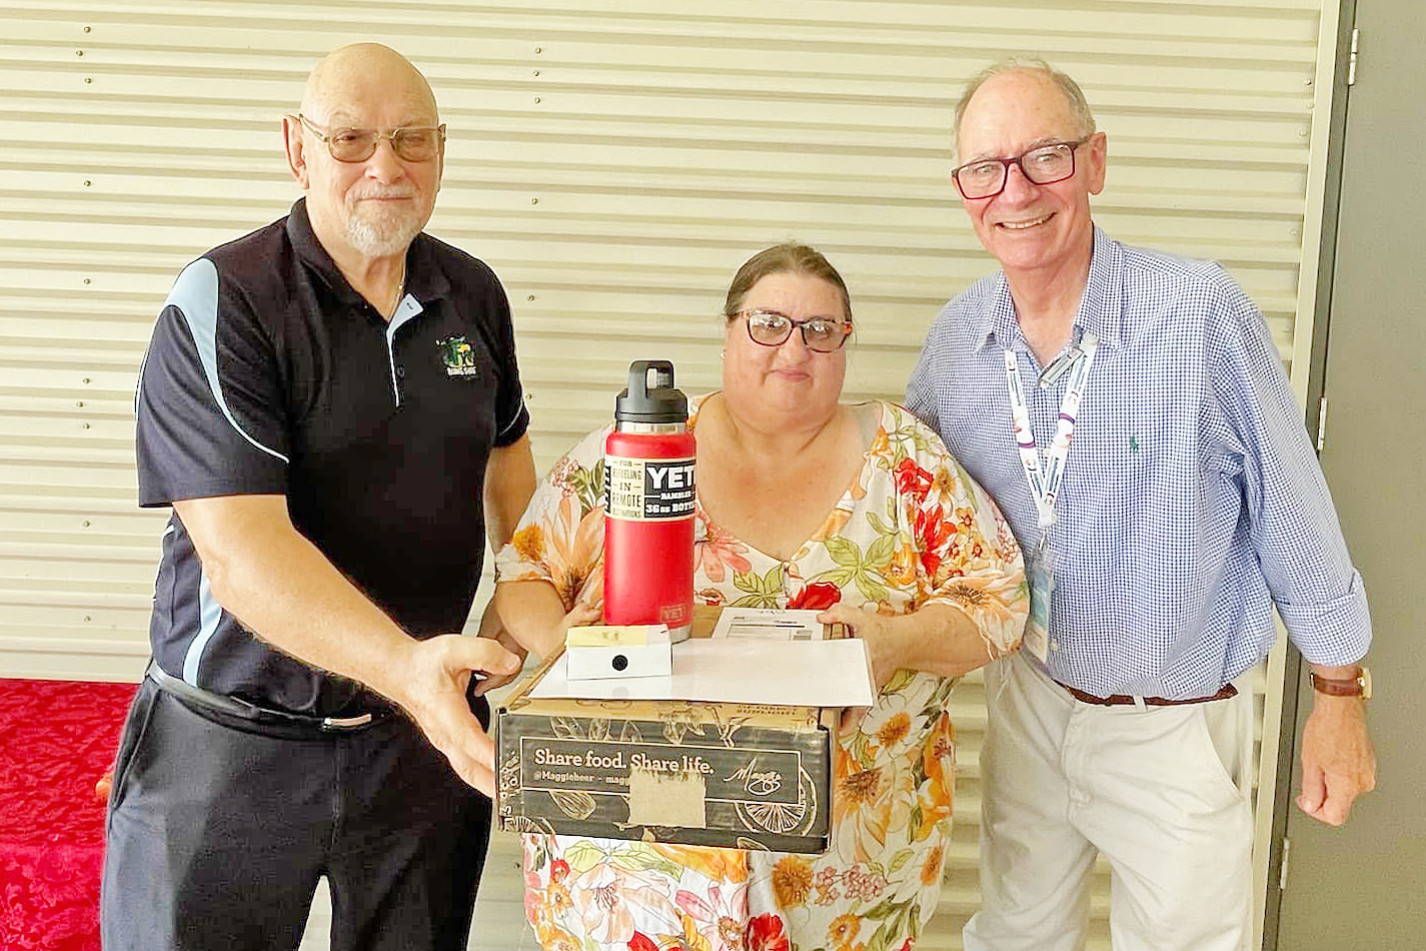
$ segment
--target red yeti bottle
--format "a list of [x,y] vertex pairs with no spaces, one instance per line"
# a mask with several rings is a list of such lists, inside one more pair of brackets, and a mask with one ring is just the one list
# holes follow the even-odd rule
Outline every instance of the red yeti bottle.
[[669,361],[634,361],[630,367],[628,387],[616,399],[615,430],[606,438],[605,477],[604,622],[612,625],[667,624],[673,642],[689,637],[692,616],[695,494],[695,438],[687,429],[687,398],[674,385],[674,367]]

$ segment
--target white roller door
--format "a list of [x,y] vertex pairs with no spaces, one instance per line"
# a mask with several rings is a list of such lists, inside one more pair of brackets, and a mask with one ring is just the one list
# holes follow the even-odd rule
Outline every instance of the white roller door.
[[[846,397],[898,396],[929,321],[944,301],[990,269],[948,183],[951,103],[968,75],[1008,52],[1039,52],[1080,79],[1110,140],[1110,178],[1095,215],[1119,239],[1223,261],[1266,311],[1285,360],[1310,328],[1325,137],[1313,109],[1325,107],[1336,12],[1313,1],[1005,0],[977,3],[879,0],[558,2],[278,2],[21,0],[0,7],[0,362],[0,671],[13,676],[137,677],[145,655],[147,613],[163,515],[136,510],[130,396],[155,311],[180,267],[202,251],[280,216],[297,193],[284,168],[277,120],[295,107],[305,73],[321,54],[346,42],[376,38],[405,52],[431,79],[450,130],[445,186],[430,230],[492,263],[509,289],[541,466],[606,418],[631,358],[670,357],[690,393],[717,385],[721,295],[736,265],[761,246],[791,237],[818,245],[845,273],[859,320]],[[927,941],[958,946],[959,918],[974,908],[979,683],[957,693],[963,751],[956,840],[942,920]]]

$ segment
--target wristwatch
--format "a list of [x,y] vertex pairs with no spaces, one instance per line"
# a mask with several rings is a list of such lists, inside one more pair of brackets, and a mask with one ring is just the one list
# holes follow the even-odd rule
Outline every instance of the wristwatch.
[[1320,693],[1331,696],[1360,696],[1364,701],[1372,697],[1372,681],[1370,671],[1366,666],[1360,666],[1355,677],[1348,679],[1331,679],[1319,676],[1314,672],[1309,671],[1309,676],[1313,689]]

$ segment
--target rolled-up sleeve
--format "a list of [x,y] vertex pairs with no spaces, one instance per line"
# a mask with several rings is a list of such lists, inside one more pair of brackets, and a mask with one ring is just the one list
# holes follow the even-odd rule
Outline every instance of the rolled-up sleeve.
[[1216,339],[1209,342],[1219,356],[1212,370],[1220,409],[1232,432],[1231,454],[1239,461],[1251,542],[1269,589],[1291,639],[1310,663],[1345,666],[1363,658],[1371,642],[1371,623],[1362,579],[1351,563],[1328,488],[1279,357],[1261,313],[1225,273],[1218,288],[1224,299],[1224,312],[1232,316]]

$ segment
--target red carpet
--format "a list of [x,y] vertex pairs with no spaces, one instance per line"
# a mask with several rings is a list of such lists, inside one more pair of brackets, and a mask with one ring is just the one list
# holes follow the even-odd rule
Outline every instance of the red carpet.
[[95,793],[95,784],[112,765],[123,720],[137,687],[133,684],[89,683],[0,679],[0,949],[7,951],[99,951],[98,908],[103,840],[104,804]]

